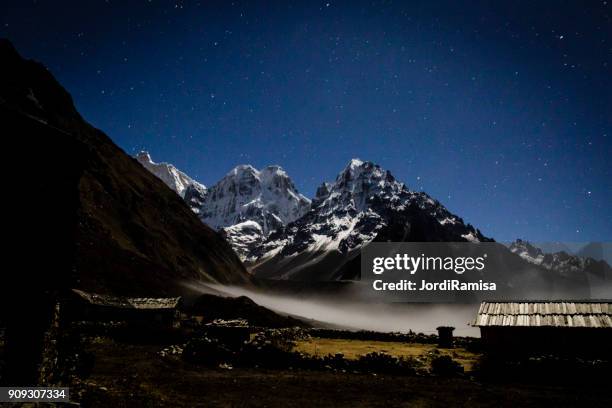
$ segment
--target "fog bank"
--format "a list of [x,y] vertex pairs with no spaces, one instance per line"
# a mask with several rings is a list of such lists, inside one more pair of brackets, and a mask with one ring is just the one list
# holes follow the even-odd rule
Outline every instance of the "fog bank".
[[247,296],[260,305],[280,313],[314,320],[331,325],[354,330],[371,330],[385,332],[406,332],[410,330],[427,334],[435,333],[438,326],[454,326],[456,336],[479,336],[479,330],[468,325],[474,318],[477,311],[478,305],[405,303],[372,303],[360,302],[354,299],[333,299],[329,297],[320,297],[300,298],[287,295],[279,295],[249,290],[242,287],[218,285],[213,284],[205,285],[197,283],[186,285],[191,289],[203,293],[212,293],[221,294],[232,297]]

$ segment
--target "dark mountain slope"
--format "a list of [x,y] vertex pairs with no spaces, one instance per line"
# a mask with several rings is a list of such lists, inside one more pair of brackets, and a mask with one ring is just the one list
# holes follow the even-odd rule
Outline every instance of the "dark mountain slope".
[[[0,100],[3,134],[11,142],[14,164],[20,172],[21,191],[28,194],[21,199],[28,202],[21,210],[35,220],[24,224],[33,238],[43,233],[51,241],[55,236],[47,230],[58,208],[73,208],[63,190],[54,188],[55,174],[61,169],[77,177],[76,192],[76,228],[66,233],[76,238],[65,242],[74,243],[74,268],[70,284],[94,291],[122,294],[148,295],[180,292],[179,282],[185,279],[194,279],[224,283],[246,283],[251,280],[239,259],[219,234],[203,224],[176,194],[113,143],[105,134],[86,123],[76,110],[70,96],[41,64],[22,59],[7,40],[0,40]],[[31,256],[37,256],[37,248],[33,247]],[[59,271],[48,270],[46,274],[59,274]],[[34,241],[39,246],[44,245],[39,239]]]

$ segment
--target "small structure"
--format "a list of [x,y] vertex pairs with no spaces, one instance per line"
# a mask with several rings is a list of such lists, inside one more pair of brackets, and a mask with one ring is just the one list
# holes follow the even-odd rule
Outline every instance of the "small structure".
[[76,289],[72,289],[72,296],[68,301],[68,314],[72,320],[79,320],[99,322],[107,322],[111,321],[124,322],[133,327],[143,327],[161,329],[174,328],[178,322],[178,308],[181,297],[157,298],[120,297],[90,293]]
[[453,332],[456,327],[446,326],[440,326],[435,329],[438,331],[438,347],[443,348],[453,348]]
[[472,325],[480,328],[483,347],[490,352],[512,354],[529,352],[568,355],[612,356],[612,301],[606,300],[561,301],[492,301],[482,302]]

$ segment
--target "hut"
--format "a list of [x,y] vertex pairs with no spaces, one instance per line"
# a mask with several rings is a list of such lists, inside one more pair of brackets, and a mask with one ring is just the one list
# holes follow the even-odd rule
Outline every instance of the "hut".
[[556,301],[530,301],[490,301],[482,302],[472,325],[480,328],[483,347],[490,352],[510,355],[514,354],[537,353],[584,356],[611,356],[612,349],[612,300]]
[[98,322],[106,322],[113,321],[126,323],[133,327],[144,327],[158,329],[167,329],[175,327],[178,323],[180,297],[155,298],[149,297],[121,297],[91,293],[73,288],[71,298],[67,301],[68,306],[67,310],[71,320],[78,320]]
[[454,339],[453,338],[453,332],[455,329],[455,327],[447,326],[440,326],[436,328],[438,335],[438,347],[443,348],[452,348]]

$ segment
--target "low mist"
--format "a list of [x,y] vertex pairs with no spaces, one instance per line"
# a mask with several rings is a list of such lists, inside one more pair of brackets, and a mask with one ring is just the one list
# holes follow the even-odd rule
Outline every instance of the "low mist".
[[371,303],[350,298],[333,299],[329,297],[301,297],[286,295],[280,295],[248,290],[242,287],[195,283],[191,283],[186,285],[191,289],[201,293],[210,293],[232,297],[247,296],[257,303],[278,313],[306,319],[314,320],[322,326],[330,326],[353,330],[370,330],[384,332],[406,332],[410,330],[427,334],[436,333],[436,326],[454,326],[456,336],[479,336],[479,329],[468,325],[475,317],[478,308],[478,304],[470,304],[398,303]]

